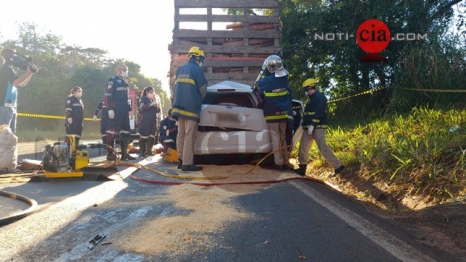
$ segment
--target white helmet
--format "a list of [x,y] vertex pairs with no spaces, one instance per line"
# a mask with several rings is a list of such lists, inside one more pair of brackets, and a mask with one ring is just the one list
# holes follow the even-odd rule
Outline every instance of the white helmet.
[[278,77],[282,77],[287,75],[289,73],[288,72],[283,66],[283,62],[281,58],[279,56],[275,55],[269,55],[265,60],[262,67],[265,68],[265,66],[270,73],[275,73],[275,76]]

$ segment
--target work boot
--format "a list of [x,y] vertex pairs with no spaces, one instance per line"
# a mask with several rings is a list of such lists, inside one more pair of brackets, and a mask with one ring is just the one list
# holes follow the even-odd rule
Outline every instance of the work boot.
[[183,161],[182,160],[178,158],[178,162],[179,160],[178,164],[177,169],[182,169],[183,163]]
[[[102,144],[107,145],[107,138],[108,137],[104,136],[102,138]],[[107,153],[107,149],[105,147],[103,150],[104,155],[105,154]]]
[[192,165],[182,165],[182,171],[198,171],[202,170],[202,167],[194,165],[195,164],[190,164]]
[[122,160],[135,160],[136,158],[131,156],[127,151],[128,146],[128,142],[126,141],[120,141],[120,145],[122,153]]
[[339,168],[336,168],[332,174],[332,176],[335,176],[336,174],[340,174],[343,170],[345,168],[342,164]]
[[146,147],[147,139],[140,138],[139,141],[139,155],[142,159],[143,158],[146,156]]
[[154,144],[154,141],[155,139],[151,137],[147,140],[147,144],[146,155],[149,156],[154,156],[152,149]]
[[[113,154],[111,150],[107,150],[107,157],[106,159],[110,161],[114,161],[116,160],[116,156]],[[112,148],[114,147],[114,143],[113,139],[108,139],[108,138],[106,139],[107,145],[108,146]]]
[[293,169],[294,172],[301,176],[305,176],[306,175],[306,171],[307,165],[301,164],[300,164],[298,169]]

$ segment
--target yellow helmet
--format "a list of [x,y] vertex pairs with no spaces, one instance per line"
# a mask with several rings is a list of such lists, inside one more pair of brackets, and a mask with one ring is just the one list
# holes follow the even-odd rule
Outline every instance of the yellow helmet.
[[306,79],[303,83],[302,86],[303,88],[308,87],[316,87],[318,82],[317,81],[317,80],[313,78],[308,78],[310,79]]
[[202,48],[199,48],[198,46],[194,46],[190,48],[188,52],[188,57],[191,58],[193,56],[198,56],[204,58],[205,56],[205,55]]

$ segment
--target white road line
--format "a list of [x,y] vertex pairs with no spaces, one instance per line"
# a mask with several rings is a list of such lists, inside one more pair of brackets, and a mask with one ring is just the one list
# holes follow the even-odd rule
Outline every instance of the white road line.
[[300,182],[292,181],[291,184],[315,201],[343,220],[349,225],[353,227],[368,238],[394,256],[402,261],[436,261],[404,242],[395,237],[353,212],[341,206],[336,202],[331,200],[312,188],[306,186]]

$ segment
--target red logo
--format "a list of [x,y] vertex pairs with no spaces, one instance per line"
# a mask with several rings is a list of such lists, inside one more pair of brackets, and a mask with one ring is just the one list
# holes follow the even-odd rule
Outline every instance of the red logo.
[[362,23],[358,28],[356,34],[356,39],[357,43],[361,49],[369,54],[363,58],[362,57],[362,61],[383,61],[386,59],[378,54],[378,53],[384,50],[388,45],[390,41],[391,37],[390,31],[388,27],[384,22],[377,19],[370,19]]

